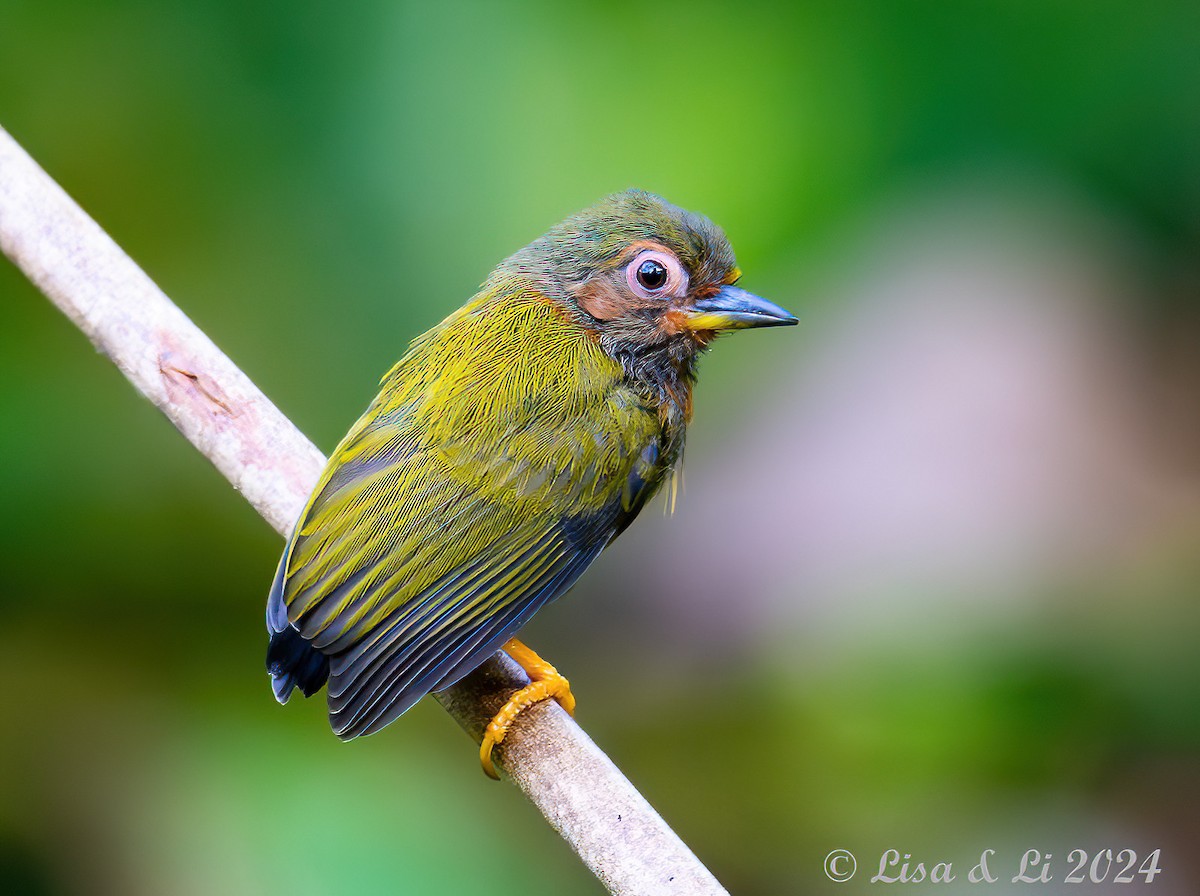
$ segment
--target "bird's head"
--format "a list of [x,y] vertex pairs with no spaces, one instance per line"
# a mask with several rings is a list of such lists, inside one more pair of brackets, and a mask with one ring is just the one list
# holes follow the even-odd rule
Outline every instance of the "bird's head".
[[687,363],[719,333],[735,329],[796,324],[796,319],[782,308],[734,285],[741,275],[725,233],[704,216],[683,210],[650,193],[633,189],[609,196],[565,220],[506,261],[498,272],[536,283],[540,291],[560,303],[586,329],[596,334],[607,351],[629,367],[631,360],[641,367],[653,360]]

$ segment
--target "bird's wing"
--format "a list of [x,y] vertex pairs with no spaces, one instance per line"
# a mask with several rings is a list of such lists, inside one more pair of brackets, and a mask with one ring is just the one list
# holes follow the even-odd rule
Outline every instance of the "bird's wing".
[[[472,341],[480,321],[448,322],[436,337],[417,347],[386,380],[381,396],[339,447],[295,531],[280,568],[278,618],[286,609],[286,624],[329,659],[329,708],[333,730],[345,739],[381,729],[427,693],[448,686],[496,650],[542,606],[565,591],[647,499],[662,478],[658,421],[622,389],[618,367],[583,337],[564,329],[558,316],[548,320],[510,320],[486,342]],[[521,312],[537,316],[551,309],[541,304]]]

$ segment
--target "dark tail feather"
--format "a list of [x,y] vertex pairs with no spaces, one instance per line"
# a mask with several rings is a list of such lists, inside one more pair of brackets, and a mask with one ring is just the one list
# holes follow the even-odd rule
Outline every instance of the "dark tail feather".
[[272,633],[267,653],[267,668],[272,677],[272,686],[276,699],[281,703],[287,702],[294,688],[299,687],[305,697],[309,697],[326,683],[329,673],[329,659],[303,638],[297,630],[287,626],[281,631]]
[[285,552],[277,570],[267,601],[266,622],[270,640],[265,663],[272,678],[272,687],[277,701],[282,704],[287,702],[294,688],[299,687],[306,697],[310,696],[324,685],[329,675],[329,662],[327,657],[302,638],[298,631],[289,624],[283,591],[287,553]]

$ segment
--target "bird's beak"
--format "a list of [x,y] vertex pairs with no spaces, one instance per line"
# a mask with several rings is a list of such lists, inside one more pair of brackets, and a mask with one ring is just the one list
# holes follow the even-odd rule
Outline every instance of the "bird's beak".
[[781,307],[735,286],[726,285],[713,295],[698,301],[688,310],[686,321],[688,328],[695,331],[711,331],[760,327],[796,325],[798,319]]

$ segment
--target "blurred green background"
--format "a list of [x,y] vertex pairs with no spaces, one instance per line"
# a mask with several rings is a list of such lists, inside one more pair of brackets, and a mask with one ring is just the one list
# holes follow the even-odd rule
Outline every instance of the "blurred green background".
[[[470,4],[0,0],[0,122],[326,452],[365,406],[405,343],[463,302],[498,260],[599,195],[636,184],[711,216],[730,233],[749,287],[801,314],[802,327],[723,340],[704,363],[683,494],[673,518],[651,509],[567,598],[535,620],[526,637],[572,677],[583,724],[733,893],[865,892],[885,848],[954,865],[958,892],[983,848],[996,848],[1003,892],[1023,850],[1162,849],[1157,894],[1200,889],[1200,401],[1200,8],[1193,2],[956,2]],[[469,742],[431,700],[376,737],[343,746],[327,730],[322,699],[277,707],[263,670],[262,606],[282,542],[11,264],[2,263],[0,348],[0,701],[0,892],[43,894],[599,893],[601,889],[514,789],[484,780]],[[855,852],[860,870],[851,883],[831,884],[821,862],[834,847]]]

